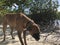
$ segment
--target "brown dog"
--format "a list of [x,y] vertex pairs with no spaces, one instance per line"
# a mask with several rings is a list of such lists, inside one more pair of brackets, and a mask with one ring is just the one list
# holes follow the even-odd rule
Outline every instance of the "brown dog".
[[[5,31],[8,23],[9,27],[10,25],[11,31],[11,33],[13,40],[14,38],[12,34],[14,27],[17,31],[18,35],[20,41],[22,45],[24,45],[25,42],[25,45],[27,45],[26,40],[25,32],[26,30],[29,31],[29,32],[32,36],[33,37],[38,41],[40,38],[40,34],[39,36],[40,32],[39,33],[40,30],[37,24],[33,22],[35,21],[32,20],[22,13],[18,14],[6,14],[4,17],[3,27],[4,37],[4,42],[5,40]],[[23,42],[21,36],[21,34],[23,31],[24,43]]]

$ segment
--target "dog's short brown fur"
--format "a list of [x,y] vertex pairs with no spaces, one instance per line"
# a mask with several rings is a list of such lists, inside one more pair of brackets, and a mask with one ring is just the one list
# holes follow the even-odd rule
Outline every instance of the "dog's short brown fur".
[[[18,35],[19,39],[22,45],[24,45],[25,42],[25,45],[27,45],[26,41],[25,32],[27,29],[32,36],[33,37],[37,40],[39,40],[39,36],[40,38],[39,33],[40,30],[37,24],[33,22],[35,21],[32,20],[22,13],[18,13],[20,14],[6,14],[4,17],[3,27],[4,37],[4,41],[5,39],[5,31],[7,27],[7,23],[10,27],[11,29],[11,33],[13,40],[14,38],[12,34],[14,28],[15,30],[16,28]],[[23,31],[24,43],[23,42],[21,36],[21,34]]]

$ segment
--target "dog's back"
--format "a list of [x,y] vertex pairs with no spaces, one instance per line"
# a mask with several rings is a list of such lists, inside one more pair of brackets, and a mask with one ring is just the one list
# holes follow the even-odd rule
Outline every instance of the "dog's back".
[[16,24],[16,14],[6,14],[4,17],[3,24],[5,25],[6,24],[12,26],[14,26],[15,28]]

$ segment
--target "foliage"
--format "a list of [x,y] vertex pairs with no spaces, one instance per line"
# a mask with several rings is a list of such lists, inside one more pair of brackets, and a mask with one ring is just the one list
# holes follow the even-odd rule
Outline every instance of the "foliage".
[[59,18],[60,20],[60,12],[57,12],[57,16],[56,14],[58,20]]
[[[31,15],[31,18],[35,20],[36,22],[37,20],[37,23],[42,22],[40,21],[48,22],[51,20],[53,20],[57,17],[56,16],[57,9],[59,5],[58,4],[58,0],[0,0],[0,14],[5,15],[3,14],[10,13],[18,13],[23,12],[24,14],[24,10],[27,8],[29,8],[29,13],[30,11],[29,15]],[[14,6],[14,10],[13,8]],[[12,11],[12,9],[13,9],[13,10]],[[39,21],[38,21],[38,20],[39,20]]]
[[31,3],[30,10],[32,14],[32,18],[33,18],[35,22],[40,23],[42,21],[45,23],[49,23],[49,22],[54,20],[58,17],[56,17],[57,13],[57,9],[59,5],[58,6],[58,1],[56,0],[35,0],[35,2]]

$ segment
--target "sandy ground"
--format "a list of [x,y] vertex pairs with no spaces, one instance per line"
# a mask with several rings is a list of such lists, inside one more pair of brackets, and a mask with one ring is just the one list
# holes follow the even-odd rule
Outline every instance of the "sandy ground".
[[[35,39],[30,35],[28,35],[26,36],[27,40],[27,44],[30,45],[60,45],[59,41],[60,43],[60,35],[59,37],[60,34],[52,33],[53,34],[47,33],[43,33],[39,35],[42,35],[40,36],[40,40],[39,41],[35,41]],[[15,39],[12,39],[10,33],[10,29],[7,29],[6,34],[6,41],[2,42],[3,38],[3,33],[1,28],[0,30],[0,45],[21,45],[17,35],[17,32],[15,30],[14,33]],[[49,35],[48,36],[48,34],[49,34]],[[23,37],[22,36],[22,38],[23,38]]]

